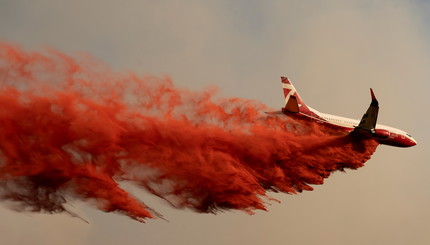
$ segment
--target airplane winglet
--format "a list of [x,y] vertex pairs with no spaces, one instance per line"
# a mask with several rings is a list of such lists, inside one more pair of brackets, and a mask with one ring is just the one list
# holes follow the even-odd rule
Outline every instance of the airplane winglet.
[[377,106],[379,105],[378,100],[377,100],[375,95],[371,87],[370,89],[371,97],[372,101],[371,106]]
[[376,100],[376,98],[372,89],[373,88],[370,88],[371,96],[372,100]]

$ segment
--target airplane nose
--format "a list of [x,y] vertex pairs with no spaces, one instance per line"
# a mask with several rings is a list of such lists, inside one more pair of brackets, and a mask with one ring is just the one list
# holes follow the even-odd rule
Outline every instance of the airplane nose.
[[411,139],[410,137],[408,146],[414,146],[418,143],[412,138]]

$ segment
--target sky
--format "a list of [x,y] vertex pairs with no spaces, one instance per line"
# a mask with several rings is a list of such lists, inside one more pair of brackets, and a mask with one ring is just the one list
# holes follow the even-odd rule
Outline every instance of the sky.
[[407,1],[333,0],[329,1],[297,0],[274,1],[240,0],[203,1],[135,0],[122,1],[0,0],[0,40],[18,44],[27,50],[41,50],[54,48],[68,54],[87,53],[118,71],[128,70],[143,74],[170,76],[178,87],[199,90],[216,86],[221,97],[239,97],[258,100],[275,109],[284,106],[279,76],[289,76],[305,103],[322,112],[359,119],[370,104],[369,88],[372,87],[380,102],[379,123],[402,129],[413,135],[418,142],[416,147],[404,149],[381,145],[363,168],[334,173],[320,186],[314,186],[314,190],[297,195],[271,194],[282,203],[271,202],[268,212],[258,211],[253,215],[238,211],[228,211],[215,215],[175,209],[131,185],[123,184],[125,188],[162,214],[166,219],[149,220],[144,224],[114,213],[104,213],[82,202],[73,203],[70,209],[89,221],[89,224],[65,214],[53,215],[15,212],[0,204],[0,243],[7,244],[264,244],[430,244],[430,209],[430,182],[427,150],[430,144],[429,118],[425,110],[429,107],[430,21],[428,15],[430,4],[425,1]]

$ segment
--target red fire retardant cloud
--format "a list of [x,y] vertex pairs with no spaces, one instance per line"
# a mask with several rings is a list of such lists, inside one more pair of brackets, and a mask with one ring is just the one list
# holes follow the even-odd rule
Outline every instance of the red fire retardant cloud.
[[119,186],[120,181],[132,182],[178,208],[187,208],[200,212],[215,212],[222,209],[238,209],[251,213],[255,210],[266,210],[267,191],[294,193],[312,189],[311,185],[321,184],[333,171],[361,167],[376,149],[377,143],[371,139],[356,143],[347,135],[331,131],[314,124],[294,120],[282,115],[268,116],[263,113],[271,110],[259,102],[237,98],[216,99],[214,89],[196,92],[175,88],[170,78],[159,78],[127,72],[114,72],[104,65],[82,54],[71,57],[54,50],[49,50],[42,53],[24,51],[15,45],[0,43],[0,198],[16,210],[53,213],[68,212],[64,205],[70,200],[87,200],[104,212],[119,212],[139,221],[159,215]]

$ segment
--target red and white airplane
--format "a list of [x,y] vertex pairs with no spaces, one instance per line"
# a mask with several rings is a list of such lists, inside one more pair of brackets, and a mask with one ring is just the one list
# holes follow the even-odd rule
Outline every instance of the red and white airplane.
[[382,125],[376,124],[379,108],[379,104],[374,94],[372,89],[370,89],[372,101],[366,113],[365,113],[360,121],[343,117],[322,113],[306,105],[301,98],[289,79],[285,77],[281,77],[282,81],[282,85],[286,103],[284,108],[282,108],[282,113],[303,119],[316,122],[327,126],[333,128],[345,131],[356,137],[373,137],[381,144],[400,147],[410,147],[416,145],[417,143],[412,137],[411,135],[399,129]]

